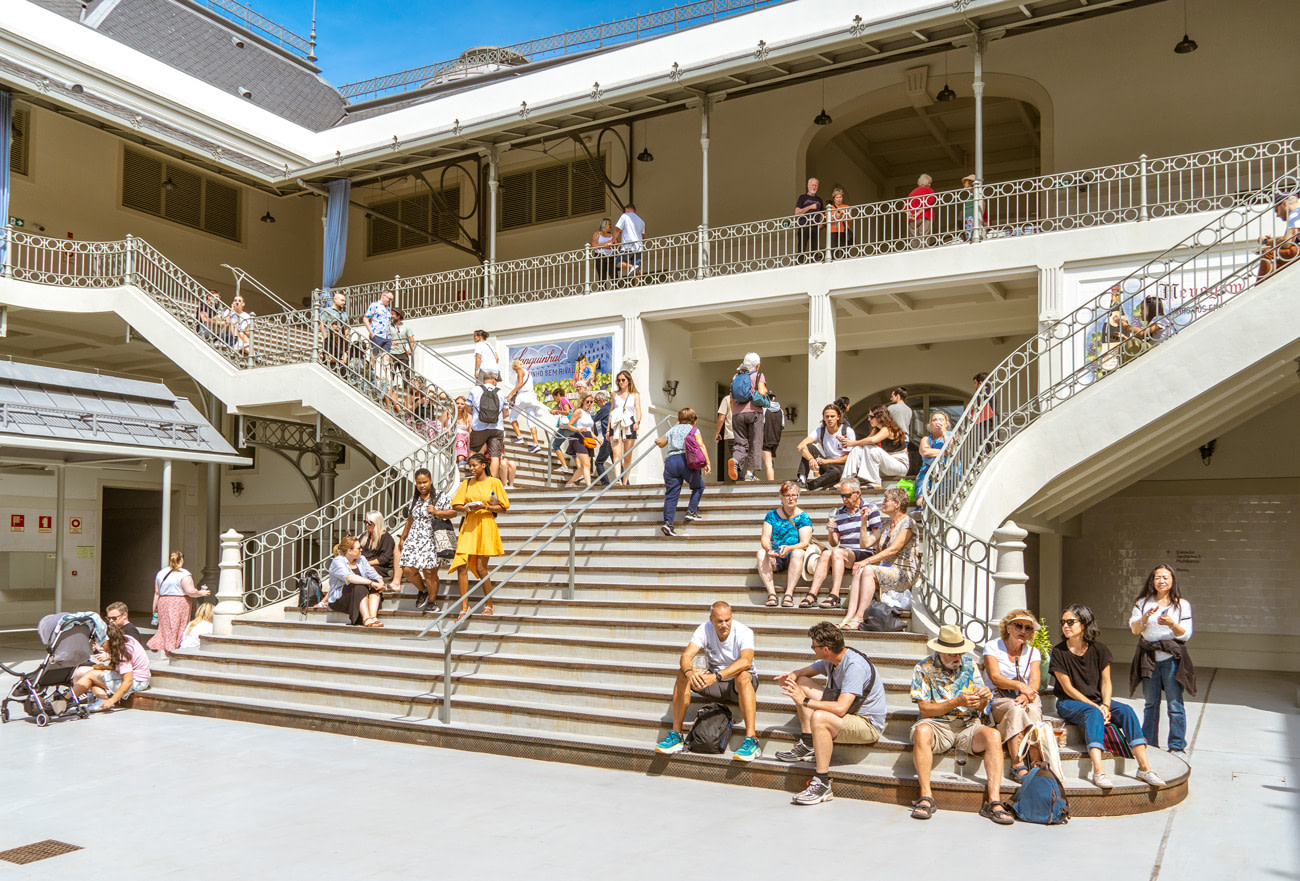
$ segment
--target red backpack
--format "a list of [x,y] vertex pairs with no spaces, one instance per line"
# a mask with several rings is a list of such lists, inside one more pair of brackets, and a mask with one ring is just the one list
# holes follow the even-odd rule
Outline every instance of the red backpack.
[[702,470],[707,464],[707,458],[702,447],[697,439],[699,435],[698,429],[692,427],[684,442],[684,455],[686,466],[692,470]]

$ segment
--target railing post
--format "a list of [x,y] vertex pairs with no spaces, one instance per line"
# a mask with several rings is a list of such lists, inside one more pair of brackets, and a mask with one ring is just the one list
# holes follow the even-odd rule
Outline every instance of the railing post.
[[1144,153],[1140,155],[1139,163],[1140,165],[1140,198],[1138,218],[1139,221],[1145,221],[1149,219],[1148,187],[1148,155]]
[[490,259],[483,264],[483,302],[485,307],[491,307],[494,303],[494,262]]
[[982,190],[983,181],[976,179],[973,184],[973,215],[972,242],[982,241],[984,230],[984,198]]
[[312,318],[308,327],[312,341],[311,350],[312,363],[323,363],[321,348],[321,329],[323,322],[323,305],[319,291],[313,291],[312,297],[313,303],[311,309]]
[[125,237],[124,276],[123,281],[124,285],[135,285],[135,239],[129,232]]
[[820,225],[825,227],[825,243],[823,249],[823,261],[827,263],[832,262],[831,243],[831,225],[824,222]]
[[0,229],[0,241],[3,245],[3,261],[0,265],[0,277],[12,277],[13,256],[14,246],[12,235],[12,227],[6,224],[4,227]]
[[702,224],[698,226],[698,247],[697,259],[698,277],[702,279],[709,276],[709,265],[710,261],[709,246],[709,228]]
[[575,516],[571,521],[569,525],[568,560],[568,584],[566,594],[566,599],[570,600],[574,598],[576,575],[576,528],[579,517]]
[[584,244],[584,292],[590,294],[592,290],[592,265],[593,253],[590,243]]
[[451,720],[451,652],[454,632],[448,637],[444,637],[443,678],[443,691],[440,718],[444,724],[449,724]]
[[992,543],[997,552],[996,569],[993,574],[994,591],[990,621],[998,621],[1012,610],[1026,607],[1027,599],[1025,586],[1029,578],[1025,571],[1024,554],[1028,532],[1009,519],[993,532]]
[[230,635],[232,628],[231,622],[233,618],[243,613],[243,597],[244,589],[243,562],[241,558],[241,550],[242,537],[239,532],[231,529],[221,535],[221,554],[219,566],[220,571],[218,581],[217,602],[214,612],[213,628],[216,635]]

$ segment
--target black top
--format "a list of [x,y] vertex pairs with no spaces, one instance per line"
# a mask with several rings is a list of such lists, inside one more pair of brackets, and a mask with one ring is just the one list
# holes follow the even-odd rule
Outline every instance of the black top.
[[821,197],[804,193],[796,199],[796,209],[813,206],[815,210],[796,217],[798,225],[803,226],[820,224],[823,218],[821,212],[825,204]]
[[362,545],[362,553],[370,564],[378,571],[386,575],[391,575],[395,548],[395,540],[389,532],[385,532],[380,538],[375,548],[366,547],[366,543],[370,540],[368,535]]
[[[1054,678],[1061,674],[1068,676],[1073,688],[1090,701],[1097,704],[1102,703],[1101,684],[1102,672],[1112,663],[1112,654],[1104,643],[1097,641],[1087,644],[1087,649],[1082,656],[1077,656],[1070,651],[1064,640],[1053,647],[1050,658],[1050,672]],[[1057,681],[1054,691],[1057,697],[1069,697]]]
[[148,642],[143,638],[138,629],[134,624],[129,622],[119,628],[124,635],[135,638],[144,648]]
[[593,413],[593,432],[597,439],[603,440],[608,433],[609,429],[609,422],[612,406],[610,402],[606,402]]

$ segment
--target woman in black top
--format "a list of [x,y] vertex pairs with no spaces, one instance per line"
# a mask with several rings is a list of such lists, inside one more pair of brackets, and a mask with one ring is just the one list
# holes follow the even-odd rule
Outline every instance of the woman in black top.
[[386,582],[392,578],[395,543],[393,536],[387,531],[385,518],[379,511],[370,511],[365,514],[365,534],[361,542],[362,554]]
[[1062,719],[1083,728],[1093,767],[1088,779],[1101,789],[1113,789],[1113,783],[1101,765],[1106,724],[1111,724],[1123,732],[1139,765],[1138,778],[1154,788],[1164,787],[1164,781],[1150,768],[1145,740],[1138,718],[1132,709],[1122,703],[1112,703],[1111,652],[1098,638],[1100,631],[1089,608],[1081,605],[1071,605],[1062,613],[1061,628],[1064,639],[1054,647],[1051,654],[1050,671],[1055,680],[1056,708]]

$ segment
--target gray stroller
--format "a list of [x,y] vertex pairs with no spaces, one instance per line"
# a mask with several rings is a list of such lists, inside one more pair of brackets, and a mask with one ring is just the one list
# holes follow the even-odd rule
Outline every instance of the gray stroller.
[[53,719],[72,714],[83,719],[87,717],[89,701],[80,699],[72,693],[73,675],[77,668],[90,662],[92,636],[101,642],[105,632],[104,622],[95,612],[57,613],[42,617],[37,628],[38,636],[47,649],[47,654],[35,670],[23,674],[0,663],[0,669],[18,678],[7,697],[0,703],[0,723],[8,723],[10,716],[9,703],[20,703],[28,716],[34,718],[38,727],[45,727]]

